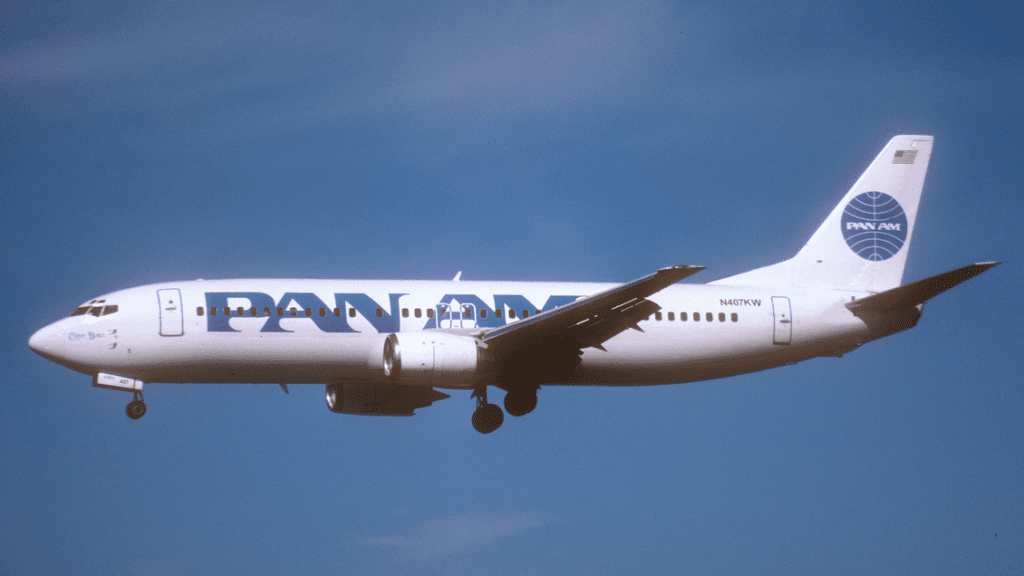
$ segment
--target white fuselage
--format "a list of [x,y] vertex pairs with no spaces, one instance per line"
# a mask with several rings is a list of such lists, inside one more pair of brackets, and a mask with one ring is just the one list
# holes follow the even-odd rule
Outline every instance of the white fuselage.
[[[614,284],[585,283],[240,279],[184,282],[142,286],[104,295],[99,306],[117,305],[116,312],[96,316],[90,311],[47,326],[33,337],[33,347],[52,360],[86,374],[107,373],[148,382],[275,383],[384,382],[382,344],[386,335],[436,329],[467,335],[519,321],[523,318],[608,289]],[[875,337],[868,325],[843,305],[865,293],[829,290],[676,284],[649,297],[663,310],[602,344],[604,349],[585,348],[581,364],[570,380],[558,384],[618,386],[677,383],[705,380],[766,369],[813,357],[840,355]],[[440,388],[469,388],[472,382],[437,382]]]

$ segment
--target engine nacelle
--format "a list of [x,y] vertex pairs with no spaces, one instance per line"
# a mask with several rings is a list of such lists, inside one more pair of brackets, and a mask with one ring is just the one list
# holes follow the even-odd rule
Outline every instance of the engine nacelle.
[[383,370],[388,379],[395,383],[418,386],[468,387],[472,385],[483,363],[484,350],[477,340],[471,337],[432,331],[390,334],[383,342]]
[[331,412],[358,415],[389,416],[413,416],[415,409],[429,406],[435,401],[451,397],[432,388],[407,386],[392,384],[331,383],[326,385],[326,402]]

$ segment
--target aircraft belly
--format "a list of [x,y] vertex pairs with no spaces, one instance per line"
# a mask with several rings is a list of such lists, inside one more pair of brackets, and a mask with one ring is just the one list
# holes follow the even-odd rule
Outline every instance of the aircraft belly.
[[802,336],[788,345],[774,344],[772,325],[766,322],[757,323],[728,334],[703,332],[696,328],[684,334],[664,325],[647,328],[644,332],[627,332],[607,342],[604,351],[588,347],[584,352],[580,367],[567,384],[620,386],[670,384],[707,380],[754,372],[797,362],[819,356],[836,356],[856,348],[862,339],[863,326],[860,322],[829,322],[818,326],[806,321],[802,326],[812,337]]
[[630,332],[624,333],[606,342],[603,350],[592,348],[584,349],[580,367],[569,384],[590,385],[641,385],[679,383],[719,377],[708,373],[709,367],[718,362],[733,363],[739,358],[750,356],[759,352],[758,337],[744,338],[740,337],[714,342],[702,333],[679,334],[653,327],[645,328],[645,332]]
[[336,381],[366,381],[383,377],[369,365],[374,345],[382,338],[377,334],[341,334],[324,336],[272,335],[228,335],[204,336],[202,345],[168,348],[150,356],[145,374],[140,375],[150,381],[174,382],[317,383]]

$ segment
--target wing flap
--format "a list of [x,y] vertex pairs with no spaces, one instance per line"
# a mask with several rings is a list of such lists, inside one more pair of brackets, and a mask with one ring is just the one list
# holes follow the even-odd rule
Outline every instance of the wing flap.
[[646,299],[634,299],[620,306],[612,308],[607,314],[590,317],[568,328],[567,333],[570,339],[578,343],[581,348],[594,347],[603,350],[602,343],[631,328],[642,331],[637,322],[647,318],[659,310],[660,306]]

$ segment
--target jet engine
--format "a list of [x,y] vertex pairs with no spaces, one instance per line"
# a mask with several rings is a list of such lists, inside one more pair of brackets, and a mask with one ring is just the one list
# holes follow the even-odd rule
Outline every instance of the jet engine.
[[432,388],[407,386],[391,384],[331,383],[326,385],[326,401],[329,409],[334,413],[382,416],[413,416],[415,409],[429,406],[436,401],[451,397]]
[[471,387],[484,362],[484,349],[477,340],[471,337],[432,331],[389,334],[383,344],[383,370],[386,377],[395,383],[418,386]]

